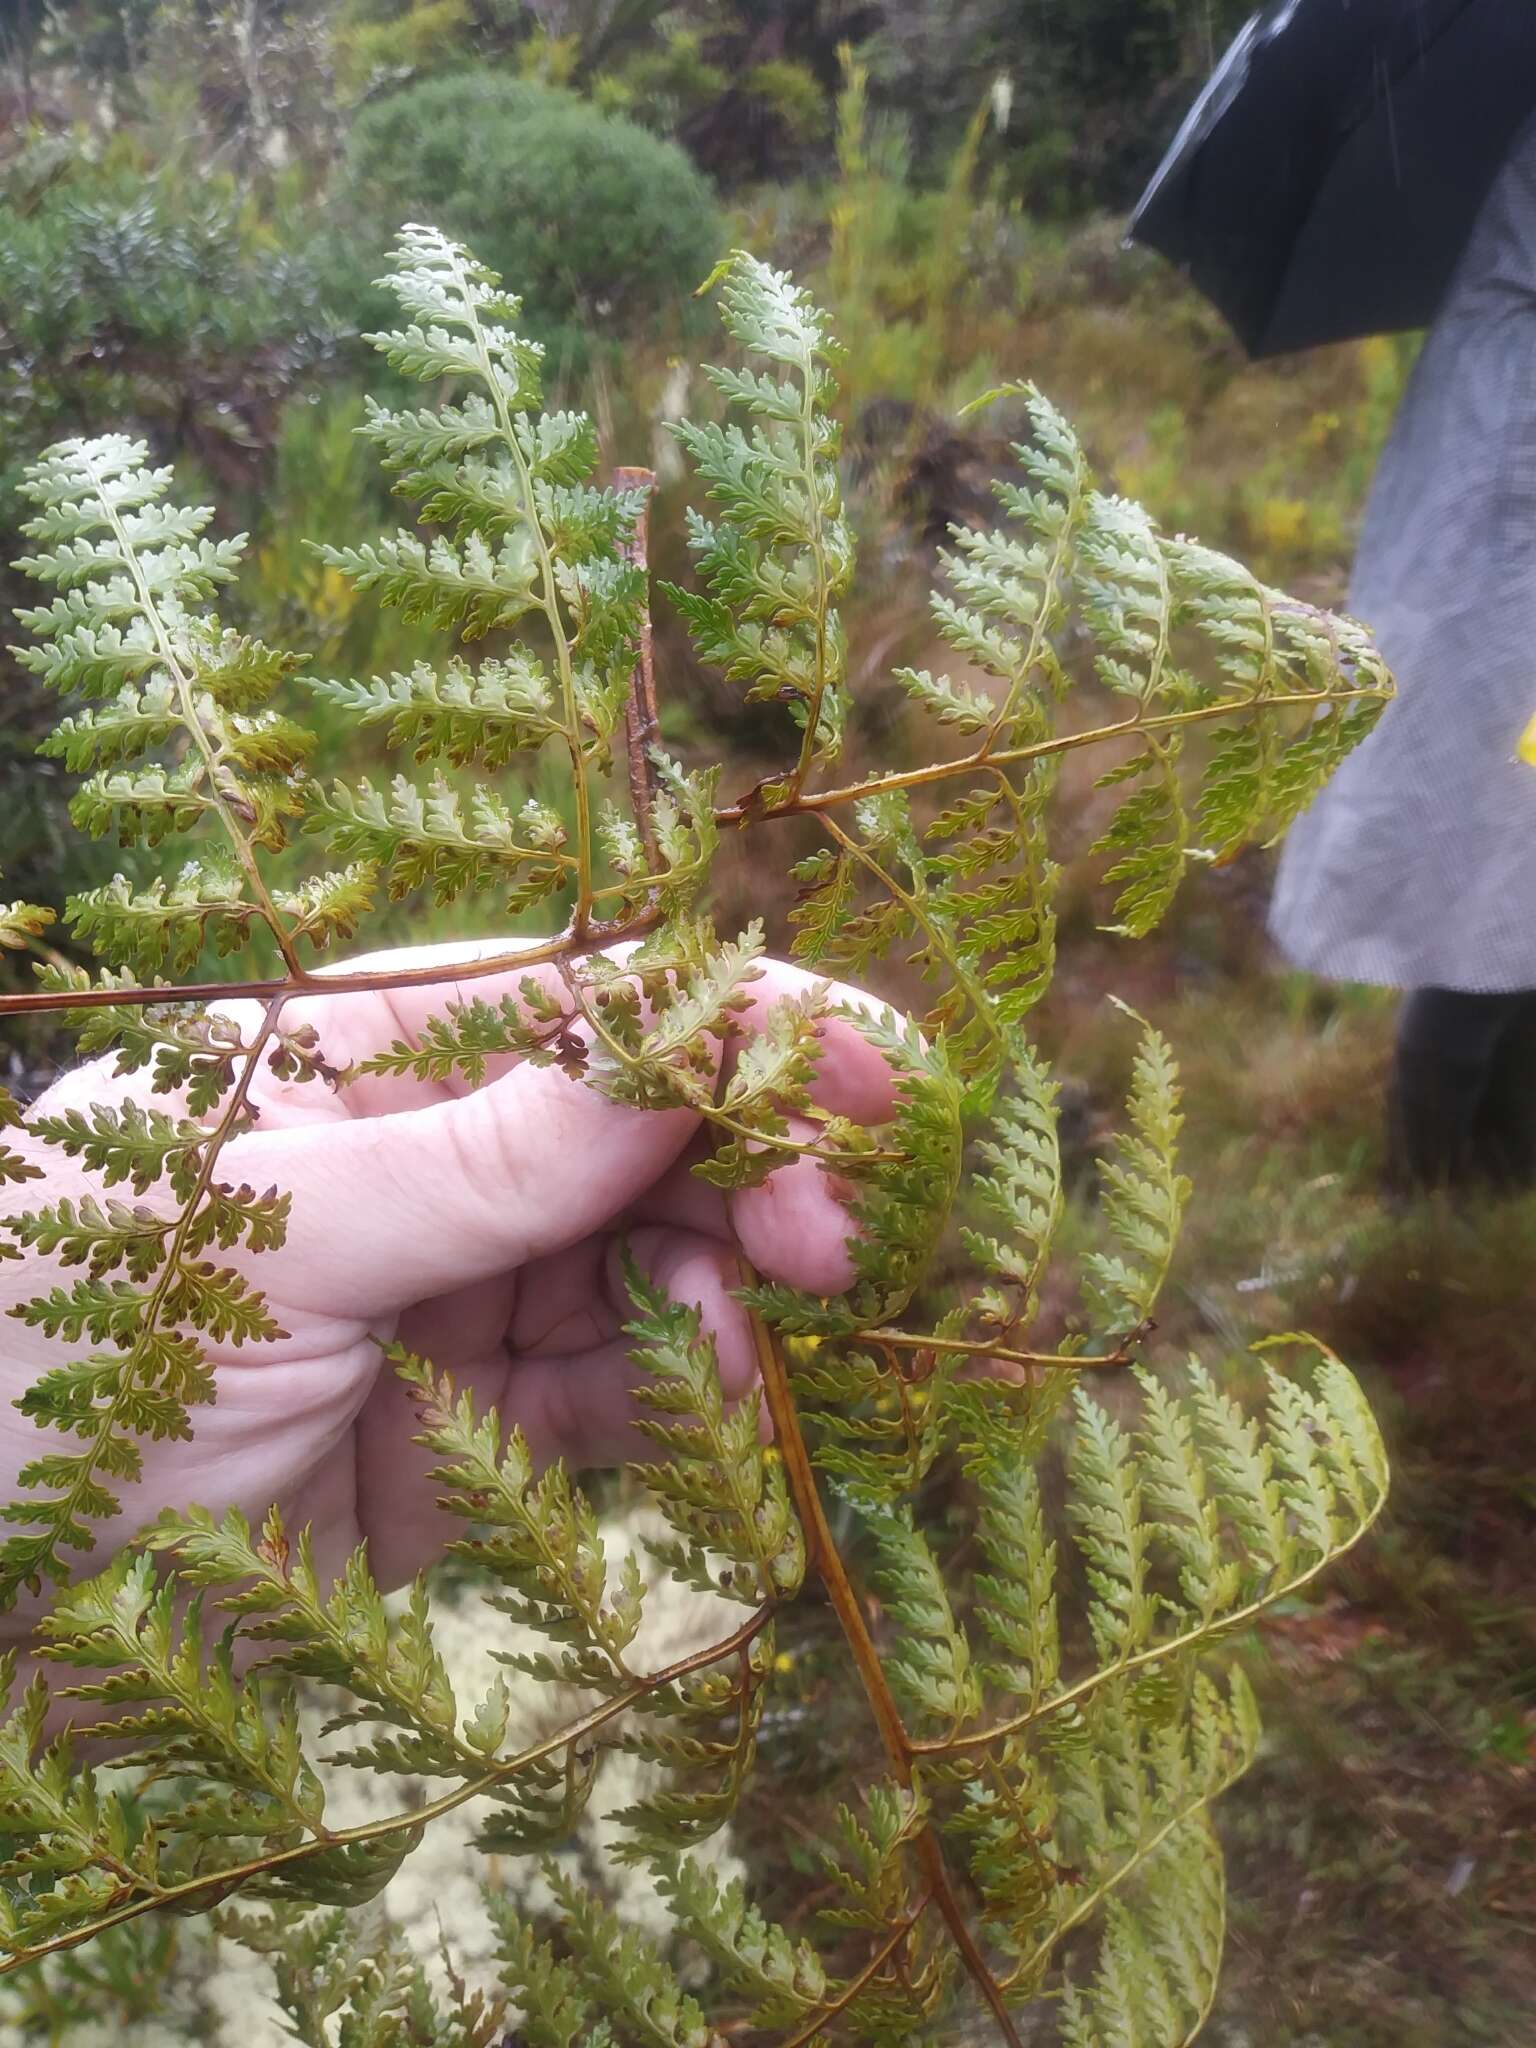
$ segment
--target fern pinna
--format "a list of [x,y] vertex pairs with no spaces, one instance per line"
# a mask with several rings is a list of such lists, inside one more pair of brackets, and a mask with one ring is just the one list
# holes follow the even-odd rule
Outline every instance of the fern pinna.
[[[956,532],[931,610],[964,678],[903,669],[891,679],[933,731],[910,767],[847,778],[851,670],[840,610],[856,561],[839,479],[834,340],[791,280],[738,253],[713,278],[736,360],[709,373],[718,410],[677,430],[705,494],[688,527],[697,581],[672,590],[703,662],[788,714],[785,766],[737,796],[656,742],[640,475],[601,486],[591,423],[541,408],[539,350],[517,335],[517,301],[460,246],[409,227],[389,278],[404,324],[373,340],[395,371],[453,387],[437,410],[371,408],[365,432],[430,531],[322,553],[330,566],[468,649],[389,677],[329,679],[225,625],[213,607],[241,555],[128,439],[61,443],[29,472],[31,573],[48,587],[17,658],[68,706],[47,748],[80,775],[76,823],[167,855],[63,906],[72,941],[8,1008],[57,1010],[135,1086],[60,1113],[4,1098],[7,1257],[47,1262],[52,1283],[14,1311],[56,1355],[18,1404],[40,1431],[0,1549],[0,1584],[36,1633],[0,1731],[0,1948],[14,1969],[151,1915],[265,1901],[241,1937],[273,1957],[288,2012],[347,2013],[348,2042],[491,2041],[511,2020],[540,2045],[943,2040],[967,2003],[1007,2042],[1187,2042],[1210,2009],[1222,1942],[1224,1885],[1208,1806],[1254,1755],[1253,1699],[1216,1649],[1360,1539],[1382,1506],[1387,1476],[1375,1424],[1344,1364],[1301,1336],[1268,1368],[1268,1407],[1246,1412],[1208,1362],[1150,1366],[1152,1320],[1191,1190],[1178,1169],[1179,1074],[1169,1045],[1141,1020],[1125,1129],[1103,1162],[1097,1248],[1069,1255],[1055,1084],[1028,1031],[1055,968],[1053,796],[1063,753],[1102,747],[1113,924],[1145,933],[1191,867],[1277,834],[1369,726],[1391,685],[1368,639],[1098,491],[1068,423],[1029,386],[1002,393],[1029,422],[994,530]],[[303,1528],[168,1504],[86,1575],[147,1441],[194,1435],[220,1384],[207,1353],[267,1344],[277,1327],[244,1265],[289,1228],[287,1191],[235,1183],[222,1167],[262,1070],[317,1091],[384,1074],[477,1085],[506,1058],[555,1064],[617,1105],[692,1111],[714,1138],[694,1170],[733,1191],[806,1159],[840,1177],[858,1225],[853,1285],[823,1297],[742,1273],[759,1382],[732,1403],[701,1316],[632,1269],[632,1339],[664,1569],[738,1612],[722,1639],[659,1669],[637,1653],[644,1575],[608,1552],[589,1497],[425,1359],[393,1346],[473,1596],[544,1641],[481,1699],[456,1698],[423,1582],[386,1601],[363,1551],[327,1574]],[[831,1601],[886,1758],[828,1829],[819,1921],[778,1927],[694,1853],[733,1813],[776,1680],[775,1626],[810,1581]],[[929,989],[924,1015],[845,1010],[893,1076],[892,1119],[874,1130],[818,1108],[811,1090],[832,995],[822,982],[742,1025],[767,937],[716,932],[708,880],[722,830],[771,835],[798,820],[793,954],[817,970],[874,978],[894,958]],[[364,928],[383,897],[545,913],[557,932],[456,966],[457,996],[358,1070],[339,1071],[313,1021],[295,1019],[318,953]],[[548,1857],[549,1924],[529,1925],[492,1889],[502,1989],[440,1998],[395,1938],[349,1924],[441,1814],[478,1799],[487,1850]],[[647,1866],[697,1955],[687,1983],[560,1856],[615,1743],[660,1770],[624,1820],[623,1855]],[[392,778],[320,784],[308,771],[307,689],[403,756]],[[980,1568],[956,1575],[922,1504],[941,1463],[972,1502]],[[349,1769],[426,1783],[387,1818],[333,1826],[327,1787]],[[508,1741],[509,1686],[573,1686],[584,1708],[531,1747]],[[299,1688],[321,1683],[344,1700],[317,1754],[300,1731]],[[328,991],[445,979],[444,968],[328,969]],[[50,1147],[87,1173],[89,1192],[51,1202],[37,1185]],[[10,904],[0,943],[41,948],[48,909]],[[1048,1275],[1080,1305],[1053,1343],[1038,1338]],[[1041,1471],[1060,1435],[1069,1441],[1064,1512]],[[1090,724],[1078,704],[1087,665],[1114,713]]]

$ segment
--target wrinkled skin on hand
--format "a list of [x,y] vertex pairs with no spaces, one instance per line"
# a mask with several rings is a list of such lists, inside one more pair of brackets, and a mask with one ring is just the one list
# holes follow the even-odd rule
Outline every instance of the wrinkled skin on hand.
[[[728,1291],[739,1283],[738,1249],[766,1276],[823,1294],[849,1284],[848,1218],[826,1173],[804,1158],[778,1170],[763,1187],[726,1196],[688,1173],[706,1137],[692,1113],[619,1108],[555,1068],[500,1061],[482,1086],[362,1076],[341,1089],[277,1079],[263,1060],[249,1096],[259,1121],[222,1151],[218,1179],[292,1194],[287,1241],[278,1251],[216,1253],[253,1279],[285,1334],[277,1343],[205,1346],[217,1378],[217,1404],[192,1409],[192,1440],[143,1444],[144,1474],[80,1571],[90,1571],[164,1505],[238,1506],[254,1521],[277,1501],[291,1530],[312,1524],[318,1565],[330,1574],[362,1538],[379,1582],[396,1585],[437,1554],[453,1527],[437,1510],[407,1391],[381,1359],[380,1340],[400,1339],[525,1433],[536,1459],[593,1468],[643,1453],[622,1326],[631,1313],[622,1273],[622,1243],[673,1296],[698,1304],[716,1340],[727,1393],[744,1392],[755,1373],[748,1319]],[[325,1060],[341,1069],[410,1036],[455,999],[512,993],[522,976],[296,999],[283,1010],[283,1028],[314,1025]],[[893,1111],[891,1069],[849,1023],[828,1021],[815,1097],[829,1110],[872,1125]],[[175,1110],[175,1097],[151,1095],[148,1073],[115,1077],[110,1054],[63,1077],[38,1107],[52,1112],[133,1098]],[[48,1176],[5,1190],[11,1213],[104,1189],[80,1164],[33,1140],[25,1146]],[[11,1320],[5,1326],[5,1393],[14,1400],[44,1368],[79,1353]],[[0,1489],[13,1499],[17,1471],[48,1439],[15,1409],[0,1405]],[[78,1277],[39,1254],[0,1265],[0,1308]],[[812,977],[769,960],[739,1023],[747,1032],[774,1000],[806,989]],[[452,962],[488,949],[460,945],[412,949],[348,963],[349,970]],[[24,1637],[42,1602],[24,1602],[0,1627]],[[248,1041],[260,1025],[259,1005],[231,1005]],[[869,1006],[866,997],[833,986],[832,998]]]

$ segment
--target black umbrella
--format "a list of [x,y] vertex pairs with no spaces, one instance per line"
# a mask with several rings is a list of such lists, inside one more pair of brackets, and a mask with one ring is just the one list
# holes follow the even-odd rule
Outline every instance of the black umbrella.
[[1133,215],[1130,236],[1170,257],[1223,312],[1252,357],[1426,325],[1434,315],[1488,189],[1523,124],[1536,112],[1536,0],[1274,0],[1240,32],[1176,137]]

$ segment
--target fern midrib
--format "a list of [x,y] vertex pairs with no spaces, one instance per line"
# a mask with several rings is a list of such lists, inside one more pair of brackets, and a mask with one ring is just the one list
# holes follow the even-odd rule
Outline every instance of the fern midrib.
[[1271,721],[1264,716],[1263,707],[1271,701],[1271,693],[1264,687],[1273,681],[1276,671],[1275,626],[1270,594],[1261,588],[1258,599],[1263,635],[1263,657],[1258,687],[1253,694],[1253,719],[1259,757],[1260,788],[1266,803],[1272,782],[1275,759],[1274,736]]
[[1141,711],[1145,711],[1161,692],[1169,655],[1173,602],[1166,551],[1160,545],[1154,551],[1157,568],[1157,630],[1153,650],[1148,662],[1147,676],[1140,698]]
[[138,592],[142,615],[147,619],[163,660],[175,684],[183,724],[204,759],[211,798],[255,898],[259,912],[270,929],[291,977],[301,984],[308,978],[295,950],[292,939],[271,898],[251,844],[240,827],[219,782],[219,757],[201,721],[192,684],[182,665],[139,560],[136,546],[126,531],[106,485],[87,451],[81,458]]
[[1102,1370],[1122,1367],[1130,1362],[1130,1346],[1142,1331],[1133,1331],[1119,1351],[1099,1355],[1041,1352],[1019,1349],[986,1341],[955,1338],[931,1332],[909,1333],[880,1326],[864,1333],[866,1339],[902,1349],[944,1351],[1030,1367]]
[[1363,1540],[1381,1514],[1387,1497],[1384,1490],[1352,1533],[1297,1576],[1272,1587],[1210,1625],[1203,1624],[1093,1672],[1068,1689],[1052,1696],[1034,1711],[1014,1717],[946,1743],[919,1741],[912,1743],[914,1752],[922,1755],[978,1749],[1029,1728],[1078,1703],[1108,1681],[1198,1647],[1201,1643],[1230,1635],[1253,1622],[1278,1600],[1304,1589]]
[[[318,991],[327,995],[437,986],[446,980],[441,961],[425,965],[391,970],[362,970],[305,974],[300,981],[289,977],[141,987],[92,987],[58,992],[28,990],[0,995],[0,1016],[111,1007],[271,998]],[[451,974],[455,982],[491,979],[564,959],[585,935],[568,926],[553,937],[522,948],[455,963]],[[624,925],[625,936],[640,936],[660,922],[660,911],[653,907],[641,910]]]
[[1039,600],[1023,659],[1016,668],[1002,707],[977,752],[980,760],[990,759],[994,740],[1008,729],[1016,713],[1018,703],[1043,654],[1050,632],[1054,629],[1061,606],[1061,588],[1071,557],[1079,526],[1086,482],[1080,460],[1074,475],[1074,490],[1064,505],[1061,525],[1047,568],[1041,578]]
[[575,935],[580,936],[591,922],[593,884],[590,801],[587,773],[588,764],[581,736],[581,717],[575,687],[570,648],[555,578],[553,558],[537,509],[530,466],[519,443],[499,375],[493,365],[475,303],[473,289],[457,255],[453,267],[461,289],[466,316],[505,445],[517,470],[527,526],[535,545],[543,594],[540,605],[552,634],[565,721],[565,736],[571,761],[578,847],[577,897],[571,920]]
[[[1055,1924],[1050,1933],[1029,1952],[1002,1981],[1005,1989],[1010,1989],[1044,1967],[1065,1936],[1088,1920],[1156,1851],[1177,1828],[1202,1815],[1212,1802],[1228,1789],[1247,1771],[1249,1760],[1240,1754],[1232,1767],[1215,1781],[1204,1787],[1184,1805],[1169,1815],[1152,1834],[1139,1842],[1135,1850]],[[1193,2031],[1182,2037],[1186,2041],[1192,2040],[1205,2020],[1203,2014]]]
[[[926,786],[962,774],[1050,757],[1085,746],[1191,726],[1252,710],[1252,697],[1240,697],[1150,717],[1134,716],[1105,725],[1052,736],[1049,740],[984,753],[975,750],[954,760],[872,778],[863,782],[808,792],[770,804],[758,804],[749,797],[715,811],[716,825],[750,825],[783,817],[820,813],[827,808],[902,789]],[[1264,701],[1268,709],[1337,706],[1360,701],[1391,701],[1382,689],[1366,688],[1333,691],[1326,689],[1277,693]]]
[[814,628],[815,663],[813,691],[806,708],[806,723],[798,762],[788,782],[788,789],[798,797],[815,759],[822,707],[827,689],[827,632],[830,601],[823,515],[816,468],[816,380],[814,347],[807,339],[800,367],[802,378],[801,443],[810,519],[810,544],[815,570],[817,598]]

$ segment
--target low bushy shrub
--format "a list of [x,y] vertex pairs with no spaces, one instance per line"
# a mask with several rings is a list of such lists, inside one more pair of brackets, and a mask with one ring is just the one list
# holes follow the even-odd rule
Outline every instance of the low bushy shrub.
[[557,89],[509,76],[462,73],[409,86],[362,110],[349,139],[341,197],[370,276],[401,219],[431,219],[475,240],[493,267],[520,280],[527,332],[549,349],[553,373],[582,364],[596,338],[621,338],[685,305],[723,246],[724,232],[711,185],[678,147]]

